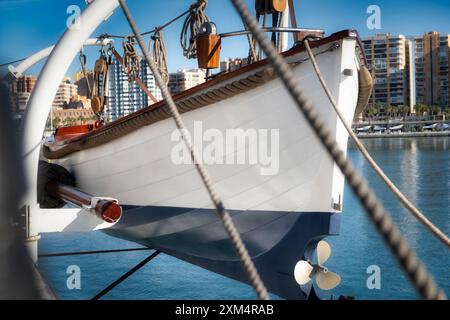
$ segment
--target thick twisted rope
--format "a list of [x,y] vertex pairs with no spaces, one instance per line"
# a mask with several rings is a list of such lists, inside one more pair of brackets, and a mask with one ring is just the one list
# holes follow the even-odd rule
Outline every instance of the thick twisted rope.
[[208,0],[199,0],[191,6],[190,11],[185,20],[183,25],[181,34],[180,39],[180,43],[183,49],[183,54],[186,58],[191,59],[197,58],[196,38],[201,28],[204,23],[209,21],[208,17],[204,11],[208,3]]
[[450,247],[450,239],[422,213],[419,209],[415,207],[401,191],[395,185],[378,165],[350,127],[345,120],[344,117],[339,109],[336,101],[326,83],[320,70],[309,44],[308,40],[305,40],[304,43],[314,69],[319,80],[333,107],[339,118],[353,141],[362,154],[377,174],[387,186],[395,195],[404,206],[426,227],[443,243],[448,247]]
[[163,35],[162,29],[157,29],[154,34],[151,38],[152,43],[153,59],[162,77],[164,84],[167,85],[169,81],[169,74],[167,64],[167,53]]
[[134,39],[132,36],[128,36],[124,41],[122,45],[123,45],[123,52],[124,50],[123,59],[123,69],[124,73],[128,76],[128,81],[133,83],[138,76],[139,72],[139,57],[136,51],[135,46]]
[[222,200],[219,197],[205,168],[201,163],[192,143],[189,133],[186,128],[176,106],[172,97],[169,92],[167,85],[164,84],[163,80],[146,47],[128,8],[124,0],[119,0],[122,9],[135,36],[147,62],[155,78],[157,84],[160,88],[163,96],[166,101],[177,127],[180,131],[182,137],[187,146],[190,151],[191,157],[202,180],[215,207],[217,212],[221,219],[235,249],[247,274],[249,281],[255,290],[260,300],[268,300],[269,298],[267,290],[261,279],[255,266],[228,212],[224,207]]
[[425,268],[418,259],[415,254],[394,224],[390,216],[379,202],[363,177],[356,171],[351,163],[340,149],[330,131],[326,126],[320,115],[309,100],[304,94],[296,78],[284,60],[278,53],[272,42],[268,40],[255,18],[251,14],[243,0],[231,0],[242,19],[256,39],[260,47],[265,53],[269,61],[298,107],[325,148],[340,169],[371,219],[415,287],[424,299],[446,299],[445,294],[437,289],[435,282],[428,274]]

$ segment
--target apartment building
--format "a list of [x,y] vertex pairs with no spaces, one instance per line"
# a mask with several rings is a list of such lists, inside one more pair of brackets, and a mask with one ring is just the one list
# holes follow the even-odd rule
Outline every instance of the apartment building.
[[[124,72],[121,63],[114,58],[113,59],[109,69],[109,88],[108,92],[109,102],[106,111],[110,120],[113,121],[150,105],[153,103],[137,84],[134,82],[129,82],[128,77]],[[146,86],[158,101],[162,99],[162,95],[160,90],[157,86],[153,75],[145,60],[141,58],[140,63],[139,77]]]
[[446,107],[450,105],[450,88],[449,84],[450,78],[449,60],[450,44],[450,35],[446,34],[441,34],[434,31],[423,34],[423,36],[414,38],[415,48],[415,68],[416,102],[421,104],[430,105],[437,105],[442,107]]
[[202,69],[191,69],[187,70],[183,69],[184,70],[179,70],[175,73],[170,73],[169,78],[169,84],[168,84],[171,94],[175,94],[181,92],[205,82],[206,72]]
[[365,54],[367,58],[370,71],[374,80],[374,85],[372,95],[368,104],[377,104],[386,109],[389,106],[396,106],[403,105],[408,106],[412,113],[414,110],[413,85],[412,60],[412,42],[403,35],[379,34],[375,36],[363,39],[363,43]]
[[52,107],[57,108],[62,108],[69,103],[72,97],[78,95],[78,86],[74,84],[72,84],[70,78],[66,76],[61,83],[59,87],[53,102]]

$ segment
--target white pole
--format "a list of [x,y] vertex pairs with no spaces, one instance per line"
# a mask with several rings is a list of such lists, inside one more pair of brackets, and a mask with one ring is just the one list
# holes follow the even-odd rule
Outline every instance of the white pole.
[[[39,217],[32,212],[39,212],[39,207],[37,201],[37,181],[38,165],[42,136],[44,131],[48,115],[51,110],[53,100],[57,92],[59,85],[66,73],[71,63],[78,53],[81,47],[102,21],[110,15],[119,4],[117,0],[96,0],[84,10],[79,19],[79,29],[73,28],[67,30],[55,46],[40,74],[35,87],[31,95],[29,103],[25,113],[22,130],[23,138],[23,156],[25,175],[27,182],[27,192],[24,198],[21,202],[29,209],[30,215],[29,219],[30,223],[29,237],[32,238],[39,235],[38,224]],[[37,241],[33,241],[31,245],[33,251],[32,256],[36,256],[34,251],[37,250]]]
[[[289,18],[290,12],[289,8],[289,4],[287,1],[286,7],[283,13],[282,12],[281,23],[281,27],[285,28],[289,27]],[[285,32],[282,32],[281,35],[281,52],[287,51],[288,49],[289,33]]]
[[[17,78],[22,76],[27,70],[36,64],[40,61],[48,57],[51,53],[55,46],[50,46],[32,55],[23,61],[16,67],[12,65],[8,66],[8,71],[12,74]],[[110,39],[106,39],[100,40],[95,38],[91,38],[86,40],[84,44],[86,46],[97,46],[106,45],[114,41]]]

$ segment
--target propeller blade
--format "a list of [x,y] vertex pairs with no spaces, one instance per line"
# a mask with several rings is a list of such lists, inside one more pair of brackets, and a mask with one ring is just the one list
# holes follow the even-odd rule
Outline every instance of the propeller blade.
[[331,248],[329,244],[325,241],[321,240],[317,245],[317,247],[316,252],[317,250],[317,255],[318,265],[322,265],[321,266],[328,260],[331,255]]
[[330,290],[336,287],[340,284],[341,280],[340,276],[337,274],[333,272],[327,272],[319,271],[316,276],[316,281],[319,288],[323,290]]
[[304,260],[300,260],[296,265],[294,271],[294,275],[295,279],[298,284],[303,285],[307,283],[311,280],[310,275],[313,270],[313,266],[306,261]]

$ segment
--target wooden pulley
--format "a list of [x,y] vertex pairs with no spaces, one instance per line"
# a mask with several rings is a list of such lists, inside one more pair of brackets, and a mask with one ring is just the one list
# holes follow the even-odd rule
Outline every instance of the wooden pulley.
[[258,14],[281,13],[285,11],[287,4],[287,0],[256,0],[255,3],[255,9],[257,14]]
[[94,113],[98,114],[102,113],[107,103],[106,91],[108,68],[107,58],[103,55],[98,59],[96,60],[94,68],[94,86],[93,95],[91,99],[91,107]]
[[103,111],[105,104],[105,97],[96,96],[92,98],[91,103],[91,107],[94,113],[100,113]]
[[213,22],[207,22],[202,25],[200,34],[196,38],[197,57],[198,63],[199,68],[205,69],[209,69],[218,68],[220,64],[221,39],[217,32],[217,28]]
[[98,58],[95,63],[94,72],[97,74],[104,74],[106,73],[108,69],[108,65],[106,59],[104,58]]

